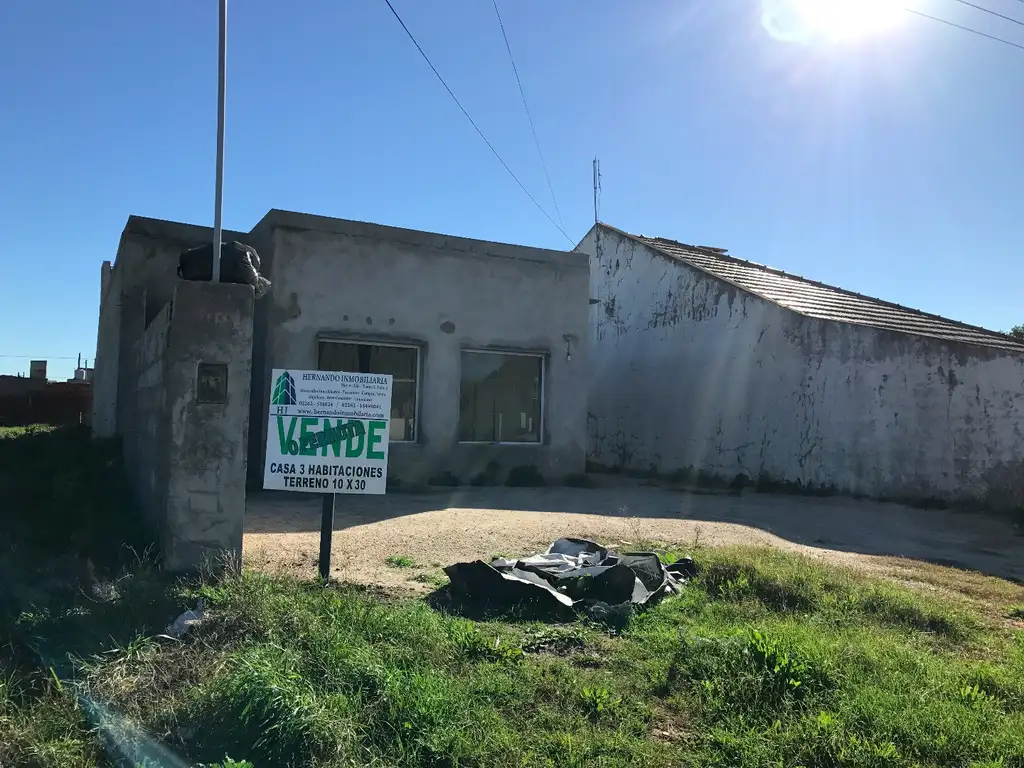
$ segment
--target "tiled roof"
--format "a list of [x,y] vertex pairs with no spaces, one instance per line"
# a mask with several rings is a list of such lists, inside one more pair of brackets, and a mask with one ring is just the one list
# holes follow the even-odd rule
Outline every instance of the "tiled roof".
[[933,337],[950,341],[1005,349],[1024,353],[1024,344],[1006,335],[835,287],[731,256],[721,249],[689,245],[662,238],[653,238],[622,233],[672,258],[677,259],[728,283],[808,317],[873,327],[891,331]]

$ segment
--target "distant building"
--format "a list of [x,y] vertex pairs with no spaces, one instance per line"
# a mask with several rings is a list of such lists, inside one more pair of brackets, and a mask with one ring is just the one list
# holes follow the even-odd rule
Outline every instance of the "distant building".
[[68,382],[91,382],[93,377],[93,368],[88,367],[88,360],[86,360],[84,366],[80,354],[78,360],[72,379],[68,379]]

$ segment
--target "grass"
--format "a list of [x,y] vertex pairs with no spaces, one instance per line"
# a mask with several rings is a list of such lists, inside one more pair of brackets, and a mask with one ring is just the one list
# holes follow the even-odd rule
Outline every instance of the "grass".
[[770,765],[803,766],[1024,766],[1024,639],[975,610],[970,600],[935,597],[788,554],[758,549],[700,550],[701,575],[679,596],[635,617],[616,634],[583,621],[555,626],[507,616],[476,622],[438,612],[419,600],[383,600],[365,592],[247,571],[218,582],[175,587],[183,603],[205,595],[212,618],[183,644],[148,641],[85,661],[80,675],[88,696],[148,727],[151,733],[178,734],[168,739],[175,750],[196,761],[213,762],[225,753],[258,765],[531,766],[627,766]]
[[41,673],[31,674],[18,669],[0,652],[0,766],[52,766],[56,768],[73,768],[96,765],[101,755],[97,744],[89,731],[88,724],[73,695],[55,683],[53,679]]
[[[15,534],[4,557],[38,563],[30,577],[0,615],[13,642],[0,652],[0,765],[89,766],[104,764],[96,725],[138,763],[140,755],[176,755],[192,763],[273,766],[517,767],[667,766],[896,766],[986,768],[1024,766],[1024,634],[1008,621],[1024,604],[1024,588],[974,574],[894,560],[887,567],[910,587],[769,549],[707,549],[694,540],[684,552],[660,547],[664,561],[692,553],[701,572],[681,593],[611,631],[585,620],[549,625],[519,614],[474,621],[434,609],[425,602],[245,570],[171,584],[147,558],[131,558],[96,536],[112,524],[97,511],[105,504],[110,516],[132,512],[89,479],[117,477],[117,461],[77,458],[71,445],[52,451],[14,450],[0,438],[0,467],[0,492],[27,488],[32,522],[63,521],[68,532],[38,531],[7,511]],[[96,541],[105,555],[103,575],[66,573],[52,586],[59,548],[71,541]],[[202,597],[210,617],[180,642],[155,637],[176,612]],[[67,484],[97,509],[77,522],[55,503]],[[79,440],[73,433],[18,433],[31,447],[53,439]],[[397,568],[418,568],[411,558],[395,554],[387,563]],[[25,475],[50,484],[49,491],[28,488]]]
[[403,568],[413,568],[417,567],[416,561],[411,557],[404,555],[390,555],[385,558],[385,564],[390,567],[398,569]]

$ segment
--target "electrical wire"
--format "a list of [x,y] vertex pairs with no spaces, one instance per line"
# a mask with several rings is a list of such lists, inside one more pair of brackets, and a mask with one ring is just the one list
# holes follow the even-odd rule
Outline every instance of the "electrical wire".
[[80,356],[51,356],[39,355],[41,356],[25,355],[0,354],[0,358],[24,359],[37,360],[75,360]]
[[904,8],[904,10],[912,14],[980,36],[1019,49],[1024,50],[1024,45],[1013,42],[972,28],[909,8]]
[[553,201],[554,207],[560,223],[564,225],[544,156],[540,144],[533,119],[529,109],[523,86],[517,69],[503,22],[497,4],[497,0],[492,0],[493,5],[509,57],[535,144],[542,166],[547,184]]
[[390,0],[384,0],[394,16],[426,62],[453,100],[484,142],[508,173],[538,209],[565,238],[572,246],[576,245],[563,229],[547,212],[525,186],[507,164],[453,92],[418,42],[392,4]]
[[954,0],[961,4],[1016,24],[1024,27],[1024,21],[1003,14],[982,6],[976,4],[967,0]]

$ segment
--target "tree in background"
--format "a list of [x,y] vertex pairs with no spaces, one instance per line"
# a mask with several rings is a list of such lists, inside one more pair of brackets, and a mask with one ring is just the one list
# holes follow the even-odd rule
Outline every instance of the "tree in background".
[[1024,325],[1016,325],[1009,331],[1009,335],[1021,341],[1024,341]]

